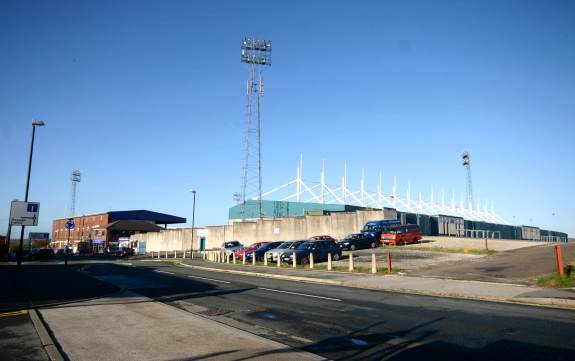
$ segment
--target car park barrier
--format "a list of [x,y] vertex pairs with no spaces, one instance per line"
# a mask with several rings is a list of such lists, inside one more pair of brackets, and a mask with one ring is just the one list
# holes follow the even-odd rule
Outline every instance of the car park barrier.
[[371,272],[374,274],[377,273],[376,257],[375,252],[372,251],[371,258],[372,264],[372,268]]
[[292,267],[295,268],[297,267],[297,258],[295,250],[292,253]]
[[313,252],[310,252],[309,259],[309,268],[312,269],[314,268],[314,256]]
[[328,253],[328,257],[327,270],[330,271],[332,270],[332,257],[331,253]]
[[354,261],[353,256],[354,258],[353,252],[350,252],[349,255],[349,266],[348,268],[349,272],[353,272],[354,270]]

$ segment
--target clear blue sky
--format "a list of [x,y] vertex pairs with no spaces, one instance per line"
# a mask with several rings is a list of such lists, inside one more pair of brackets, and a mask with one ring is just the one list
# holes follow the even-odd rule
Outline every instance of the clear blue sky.
[[50,231],[52,219],[66,216],[70,195],[69,173],[76,168],[84,173],[78,194],[77,214],[110,210],[149,209],[191,218],[192,198],[189,189],[197,189],[197,225],[225,224],[233,193],[240,189],[246,70],[238,60],[242,35],[253,35],[274,40],[273,66],[266,73],[266,93],[263,106],[264,132],[264,189],[272,188],[294,177],[300,152],[304,154],[305,176],[318,179],[322,158],[326,161],[328,182],[337,184],[346,161],[351,185],[358,184],[362,167],[366,170],[368,188],[375,189],[378,171],[384,171],[384,187],[389,190],[395,174],[401,191],[411,179],[413,195],[422,190],[426,198],[432,184],[439,190],[465,192],[465,173],[459,159],[461,150],[470,150],[475,196],[494,200],[497,212],[510,222],[535,225],[575,233],[575,1],[377,1],[369,2],[301,1],[195,1],[34,1],[2,0],[0,10],[0,234],[6,230],[10,199],[23,197],[32,117],[43,119],[48,126],[38,129],[29,199],[41,202],[40,226],[34,231]]

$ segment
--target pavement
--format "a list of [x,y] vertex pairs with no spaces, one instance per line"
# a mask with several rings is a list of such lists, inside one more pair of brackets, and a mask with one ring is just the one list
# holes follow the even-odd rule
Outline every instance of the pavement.
[[196,259],[192,260],[188,259],[175,261],[183,266],[208,271],[233,273],[248,276],[262,277],[313,283],[379,290],[444,297],[448,297],[489,301],[515,303],[563,308],[575,308],[575,289],[551,289],[519,284],[438,278],[427,276],[399,275],[395,274],[387,275],[381,273],[377,275],[358,273],[312,270],[299,268],[294,269],[285,263],[281,269],[274,266],[256,266],[239,264],[217,263]]
[[[163,287],[160,283],[142,279],[122,282],[110,275],[90,275],[82,269],[87,265],[110,264],[121,264],[120,268],[129,267],[130,263],[79,261],[66,268],[56,262],[47,262],[39,264],[25,264],[20,272],[12,265],[0,265],[0,283],[7,286],[7,292],[2,292],[0,298],[0,343],[2,347],[1,360],[181,360],[211,359],[216,360],[264,359],[285,360],[317,360],[322,358],[310,353],[297,350],[291,347],[218,322],[151,299],[128,290],[135,289]],[[206,291],[211,287],[201,287]]]

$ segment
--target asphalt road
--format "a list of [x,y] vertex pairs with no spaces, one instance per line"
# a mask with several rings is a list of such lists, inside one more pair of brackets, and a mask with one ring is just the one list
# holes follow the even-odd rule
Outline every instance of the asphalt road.
[[335,360],[361,360],[382,359],[405,360],[417,359],[468,360],[575,360],[575,312],[571,311],[505,304],[449,299],[301,283],[196,270],[161,262],[131,261],[121,265],[116,263],[86,264],[79,266],[80,271],[115,285],[250,332]]

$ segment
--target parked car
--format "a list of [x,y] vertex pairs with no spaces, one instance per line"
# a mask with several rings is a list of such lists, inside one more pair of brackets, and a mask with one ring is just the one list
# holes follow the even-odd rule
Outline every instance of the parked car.
[[310,240],[301,244],[296,248],[290,252],[282,254],[282,260],[289,263],[293,262],[293,256],[295,253],[296,259],[296,263],[301,264],[308,264],[309,262],[310,253],[313,253],[314,261],[315,262],[323,261],[328,259],[328,253],[332,254],[332,260],[336,261],[340,259],[342,254],[342,249],[335,241],[329,240],[320,240],[316,241]]
[[250,253],[254,251],[260,247],[269,242],[256,242],[247,247],[234,251],[235,257],[238,260],[243,261],[243,259],[246,253]]
[[404,225],[400,226],[390,227],[386,233],[382,234],[381,239],[381,243],[388,245],[403,245],[411,243],[415,243],[422,238],[422,234],[419,225]]
[[64,256],[67,253],[69,257],[74,255],[73,249],[71,248],[61,248],[57,250],[56,255],[60,256]]
[[130,256],[134,256],[134,249],[130,247],[122,247],[117,255],[120,257],[124,257],[126,258]]
[[379,240],[374,237],[372,233],[358,233],[354,234],[351,234],[347,236],[339,242],[340,247],[344,250],[348,250],[355,251],[356,249],[375,248],[379,244]]
[[246,257],[246,261],[252,261],[252,257],[254,256],[256,257],[256,261],[263,261],[266,252],[267,252],[274,249],[282,244],[284,242],[278,241],[274,241],[276,242],[270,242],[266,243],[252,252],[245,255]]
[[277,247],[268,251],[267,253],[268,261],[276,262],[279,254],[287,252],[296,248],[300,245],[309,240],[296,240],[294,241],[287,241],[283,243]]
[[328,235],[317,235],[319,236],[314,236],[309,239],[312,240],[327,240],[337,242],[337,240],[332,237]]
[[48,260],[53,258],[54,256],[54,252],[52,249],[46,248],[41,248],[43,249],[39,249],[33,250],[30,254],[30,259],[35,260]]
[[227,241],[229,242],[224,242],[221,247],[221,251],[226,254],[230,255],[236,251],[242,249],[243,245],[238,241]]

